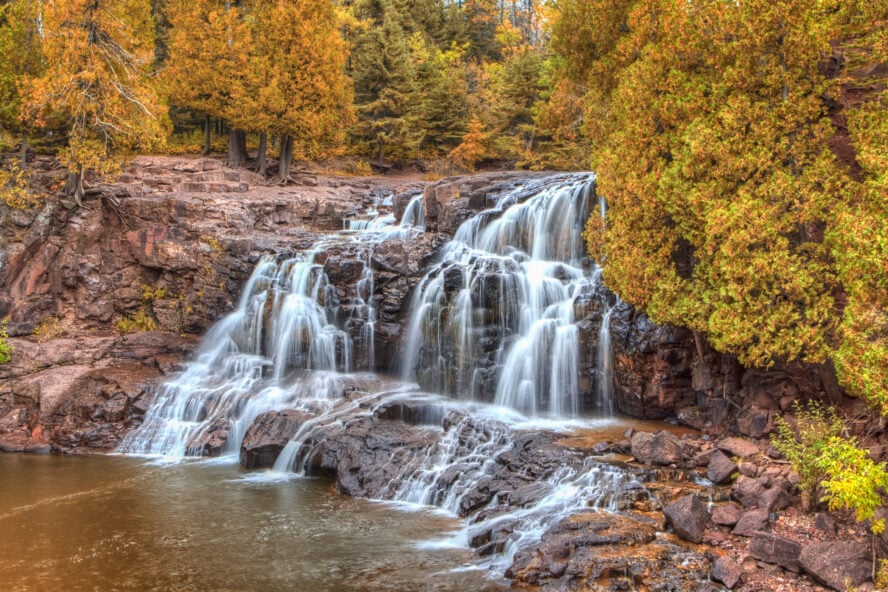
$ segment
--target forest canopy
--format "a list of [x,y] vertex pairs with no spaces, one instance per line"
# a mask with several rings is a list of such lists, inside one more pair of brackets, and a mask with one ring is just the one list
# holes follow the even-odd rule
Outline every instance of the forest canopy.
[[[608,204],[606,223],[593,214],[586,233],[591,254],[604,264],[606,282],[619,296],[660,322],[689,327],[750,366],[797,360],[834,365],[842,385],[888,415],[888,104],[888,0],[556,0],[342,0],[0,0],[0,145],[19,151],[22,166],[30,150],[53,151],[70,172],[66,191],[80,201],[85,175],[112,173],[137,152],[186,153],[225,151],[231,166],[251,166],[283,183],[289,179],[292,160],[346,155],[368,161],[444,162],[442,172],[469,171],[485,160],[534,169],[593,169]],[[0,181],[9,188],[21,182],[20,164],[9,164]]]

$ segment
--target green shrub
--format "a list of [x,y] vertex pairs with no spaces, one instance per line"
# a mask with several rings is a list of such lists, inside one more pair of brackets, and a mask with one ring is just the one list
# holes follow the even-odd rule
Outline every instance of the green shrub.
[[8,342],[7,320],[0,322],[0,364],[6,363],[10,361],[13,348]]
[[772,444],[790,463],[800,478],[798,486],[801,496],[803,509],[810,510],[818,486],[827,476],[823,460],[834,439],[840,439],[844,428],[843,423],[832,408],[824,406],[818,402],[814,401],[803,407],[796,402],[792,405],[798,419],[794,428],[782,418],[777,418],[777,431],[772,437]]
[[772,438],[772,443],[789,461],[800,477],[799,487],[806,510],[810,508],[810,503],[818,487],[822,493],[820,501],[826,502],[830,510],[850,510],[858,522],[870,522],[870,529],[874,536],[885,531],[885,520],[875,520],[876,512],[883,504],[882,496],[888,491],[888,473],[885,462],[876,462],[869,458],[867,451],[859,446],[856,438],[844,435],[844,424],[833,409],[812,401],[805,407],[794,404],[798,419],[795,429],[782,419],[778,419],[778,431]]

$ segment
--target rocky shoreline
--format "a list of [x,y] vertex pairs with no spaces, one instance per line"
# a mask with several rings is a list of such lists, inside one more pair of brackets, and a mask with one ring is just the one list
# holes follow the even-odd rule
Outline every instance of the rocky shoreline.
[[[379,196],[392,194],[396,216],[403,212],[408,198],[423,190],[428,227],[419,238],[386,241],[375,248],[370,260],[379,301],[374,348],[377,370],[386,371],[402,350],[409,297],[426,268],[463,220],[489,206],[492,193],[538,173],[491,173],[426,183],[416,179],[344,178],[304,175],[298,187],[268,187],[249,172],[228,169],[214,159],[140,158],[116,183],[95,186],[82,209],[56,198],[37,211],[0,210],[0,318],[8,316],[14,359],[0,368],[0,450],[20,452],[106,452],[142,421],[153,386],[179,370],[201,334],[232,307],[252,268],[262,255],[306,250],[330,231],[372,207]],[[544,526],[538,545],[515,552],[504,572],[515,585],[550,590],[596,589],[607,590],[844,590],[848,583],[867,591],[871,556],[865,531],[844,514],[803,514],[793,496],[794,475],[767,441],[777,416],[788,414],[794,400],[829,399],[849,416],[863,417],[860,402],[843,395],[829,366],[795,365],[764,370],[743,368],[733,357],[715,352],[690,331],[658,326],[623,303],[608,316],[614,352],[614,398],[617,409],[632,418],[666,420],[690,429],[651,430],[644,424],[608,436],[538,430],[515,434],[511,448],[491,459],[495,464],[470,494],[461,496],[458,512],[469,523],[470,543],[479,562],[502,554],[515,535],[503,509],[530,507],[550,493],[545,484],[560,470],[616,467],[631,486],[607,501],[621,513],[596,506]],[[374,399],[367,383],[343,384],[339,405],[350,405],[346,421],[317,428],[301,453],[307,470],[331,478],[338,492],[389,500],[392,486],[416,460],[415,453],[450,435],[457,440],[486,429],[454,410],[439,418],[419,398],[393,402]],[[301,427],[324,413],[309,408],[261,414],[250,427],[239,455],[245,468],[268,467]],[[322,262],[354,336],[363,328],[347,301],[365,266],[364,251],[346,245],[326,252]],[[596,379],[592,360],[604,311],[585,307],[580,325],[582,390],[589,394]],[[885,458],[888,436],[877,418],[853,423],[857,435],[869,434],[874,457]],[[220,426],[193,446],[212,456],[226,440],[228,426]],[[149,330],[119,335],[118,322],[140,316],[153,320]],[[369,353],[356,347],[355,359],[366,360]],[[888,537],[878,542],[882,557],[888,549]]]

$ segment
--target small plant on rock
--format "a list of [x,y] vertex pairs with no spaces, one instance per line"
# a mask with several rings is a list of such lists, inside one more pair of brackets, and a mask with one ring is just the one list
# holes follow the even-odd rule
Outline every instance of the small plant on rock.
[[144,307],[131,317],[122,318],[117,322],[116,327],[117,332],[123,334],[152,331],[157,330],[157,324]]
[[0,365],[9,362],[11,358],[12,347],[8,342],[8,338],[7,321],[5,320],[0,323]]
[[[869,458],[866,450],[859,446],[856,438],[844,435],[845,426],[834,410],[812,401],[804,408],[796,403],[797,424],[794,428],[781,418],[778,419],[778,431],[772,438],[772,443],[789,461],[800,477],[799,486],[804,507],[807,511],[818,487],[822,493],[819,501],[826,502],[830,510],[847,510],[852,512],[858,522],[868,522],[873,538],[886,530],[885,519],[876,519],[876,512],[883,504],[883,496],[888,490],[888,471],[884,462],[876,462]],[[877,578],[874,552],[873,579]]]
[[823,460],[833,439],[840,439],[844,428],[843,423],[832,408],[824,406],[814,400],[803,407],[796,401],[793,406],[797,419],[794,427],[782,418],[777,417],[777,432],[772,437],[772,444],[790,463],[799,477],[798,488],[800,492],[803,509],[809,511],[815,498],[816,489],[827,476]]

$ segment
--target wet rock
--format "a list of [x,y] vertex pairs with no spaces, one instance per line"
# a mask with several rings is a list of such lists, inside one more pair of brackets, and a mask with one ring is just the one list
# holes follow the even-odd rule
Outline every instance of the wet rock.
[[695,543],[701,543],[704,531],[710,521],[710,515],[697,496],[693,494],[689,494],[666,506],[663,511],[667,521],[678,536]]
[[840,541],[838,542],[810,543],[802,547],[798,560],[802,569],[818,581],[839,591],[844,591],[850,586],[857,586],[870,578],[872,566],[872,558],[867,545],[853,541]]
[[733,589],[740,581],[743,571],[739,563],[730,557],[726,556],[722,556],[715,560],[712,567],[711,574],[714,579],[721,582],[729,589]]
[[728,482],[738,468],[736,464],[720,451],[716,451],[711,458],[707,467],[707,476],[709,480],[717,484]]
[[609,557],[625,548],[645,544],[654,540],[655,532],[653,527],[625,516],[607,513],[587,512],[571,516],[559,522],[544,533],[539,546],[527,548],[517,553],[512,564],[506,572],[507,576],[529,584],[540,583],[566,576],[569,580],[583,578],[596,573],[600,574],[603,564],[598,558]]
[[743,514],[742,510],[735,504],[730,503],[719,505],[714,507],[711,514],[713,523],[726,526],[733,526],[738,522]]
[[633,456],[640,462],[645,464],[668,465],[680,462],[683,457],[683,448],[680,440],[672,434],[666,431],[662,431],[655,434],[644,432],[636,432],[631,439],[631,448]]
[[756,509],[744,512],[737,522],[735,527],[732,532],[737,535],[749,537],[753,536],[767,525],[769,518],[769,511],[765,509]]
[[759,560],[778,565],[794,572],[800,572],[800,555],[802,548],[799,543],[790,539],[771,533],[758,532],[753,535],[749,545],[749,553]]
[[193,455],[214,457],[220,455],[228,439],[229,433],[229,423],[227,419],[220,419],[209,425],[206,429],[192,437],[187,444],[187,449],[189,453]]
[[288,409],[281,411],[271,411],[258,415],[246,432],[240,451],[240,464],[246,468],[255,468],[272,467],[281,451],[297,432],[300,426],[313,416],[302,411]]

